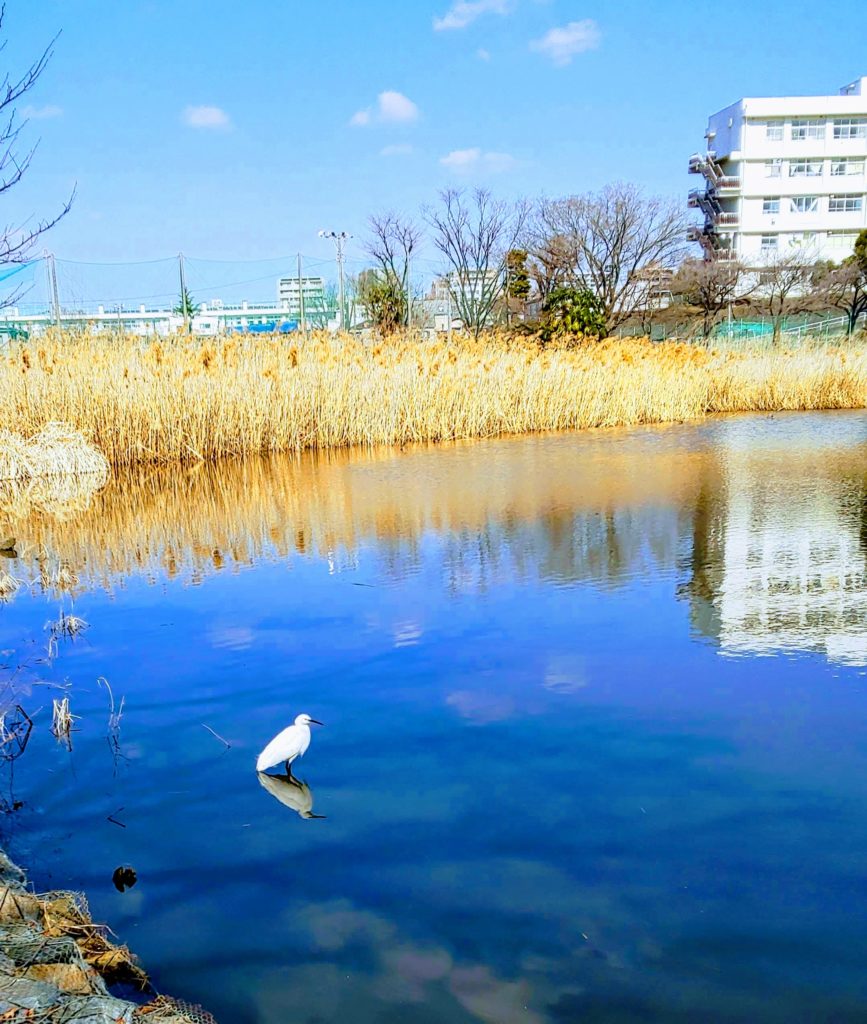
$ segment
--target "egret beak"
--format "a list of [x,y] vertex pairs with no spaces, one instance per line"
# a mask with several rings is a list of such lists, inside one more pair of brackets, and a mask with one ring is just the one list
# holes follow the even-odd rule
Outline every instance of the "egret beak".
[[316,724],[322,726],[325,724],[317,720],[311,718],[310,721],[311,724]]

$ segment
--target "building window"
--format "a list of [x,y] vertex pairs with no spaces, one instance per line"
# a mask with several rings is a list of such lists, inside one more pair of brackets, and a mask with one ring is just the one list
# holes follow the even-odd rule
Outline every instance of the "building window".
[[824,121],[817,119],[797,119],[792,121],[791,128],[791,137],[793,141],[804,140],[822,140],[825,136],[825,126]]
[[863,206],[863,197],[859,195],[831,195],[829,198],[829,212],[833,213],[850,212],[858,212],[862,210]]
[[857,237],[855,233],[832,231],[828,233],[828,246],[836,250],[841,250],[851,254],[854,252],[854,248]]
[[822,172],[822,161],[792,161],[789,166],[789,177],[814,177],[821,176]]
[[783,141],[783,135],[784,125],[782,121],[777,122],[769,121],[766,125],[766,137],[767,141]]
[[867,118],[839,118],[834,120],[833,125],[833,137],[838,140],[847,139],[863,139],[867,138]]
[[780,213],[780,197],[763,198],[763,206],[762,210],[763,214],[771,215]]
[[761,251],[767,253],[776,251],[778,247],[778,235],[763,235],[761,238]]
[[865,168],[865,163],[864,159],[854,158],[843,158],[831,160],[831,176],[863,175]]
[[778,159],[765,161],[765,176],[769,178],[778,178],[782,176],[782,160]]
[[817,196],[799,196],[791,198],[790,212],[801,214],[818,212],[819,206],[819,201]]

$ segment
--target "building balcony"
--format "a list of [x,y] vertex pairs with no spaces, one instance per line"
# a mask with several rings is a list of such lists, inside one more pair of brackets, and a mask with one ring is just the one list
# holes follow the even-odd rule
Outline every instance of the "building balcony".
[[737,259],[737,254],[731,246],[732,240],[730,235],[720,234],[712,223],[707,223],[702,226],[694,225],[687,229],[687,240],[701,245],[704,254],[704,258],[708,261],[718,261],[729,262]]
[[741,183],[740,177],[725,174],[714,153],[710,152],[705,155],[695,154],[689,159],[689,173],[701,173],[706,179],[713,190],[720,193],[732,192],[739,190]]
[[736,226],[739,224],[740,218],[739,214],[735,212],[720,212],[715,218],[716,225],[721,226]]

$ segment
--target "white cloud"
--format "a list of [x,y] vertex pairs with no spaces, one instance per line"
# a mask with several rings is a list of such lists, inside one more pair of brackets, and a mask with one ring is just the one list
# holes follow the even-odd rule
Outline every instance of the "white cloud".
[[41,107],[37,107],[29,105],[20,110],[22,118],[32,120],[48,119],[62,116],[63,110],[59,105],[48,105]]
[[601,41],[601,32],[596,22],[590,18],[552,29],[539,39],[530,42],[530,49],[546,54],[556,66],[567,66],[575,55],[598,48]]
[[487,49],[483,48],[479,48],[477,51],[477,57],[481,60],[488,63],[491,59],[491,53]]
[[414,147],[410,144],[405,143],[401,144],[395,144],[386,146],[380,151],[380,155],[384,157],[393,157],[406,156],[411,155],[414,151]]
[[462,29],[468,26],[483,15],[488,14],[506,15],[511,9],[511,0],[456,0],[444,16],[434,18],[433,25],[435,31]]
[[485,151],[478,147],[452,151],[439,160],[441,165],[457,173],[467,174],[482,171],[490,173],[501,173],[509,170],[515,166],[517,162],[510,154],[497,152]]
[[404,95],[395,91],[385,91],[378,96],[379,120],[393,122],[408,122],[416,120],[419,115],[418,107]]
[[356,112],[349,121],[352,126],[365,126],[370,124],[374,121],[386,123],[408,123],[417,120],[420,114],[418,106],[406,96],[399,92],[391,90],[386,90],[378,95],[376,105]]
[[219,107],[207,105],[187,106],[183,113],[183,120],[188,126],[201,129],[229,129],[232,125],[231,119],[227,113]]

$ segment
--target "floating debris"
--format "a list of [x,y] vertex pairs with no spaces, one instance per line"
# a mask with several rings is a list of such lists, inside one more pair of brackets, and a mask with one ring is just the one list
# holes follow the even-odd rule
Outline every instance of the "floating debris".
[[123,865],[116,868],[112,875],[112,880],[117,891],[122,893],[131,888],[137,883],[137,874],[134,868],[128,865]]

